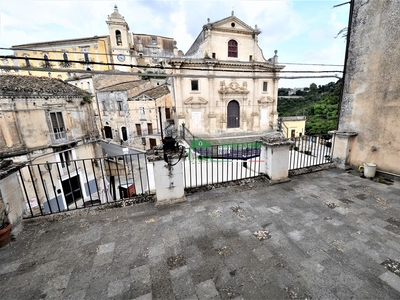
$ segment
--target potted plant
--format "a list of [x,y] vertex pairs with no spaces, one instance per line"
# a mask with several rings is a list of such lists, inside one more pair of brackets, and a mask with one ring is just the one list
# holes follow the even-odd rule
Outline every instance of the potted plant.
[[9,205],[8,202],[4,210],[1,212],[0,217],[0,248],[8,244],[10,240],[11,227],[12,227],[11,223],[9,220],[8,215],[10,211],[9,212],[8,206]]

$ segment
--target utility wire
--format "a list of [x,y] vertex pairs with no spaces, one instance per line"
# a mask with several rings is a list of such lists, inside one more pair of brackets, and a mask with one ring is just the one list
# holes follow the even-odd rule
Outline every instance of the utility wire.
[[[47,67],[39,68],[30,66],[28,67],[6,66],[0,66],[0,68],[4,69],[8,69],[40,71],[46,72],[47,70],[51,71],[64,72],[76,72],[76,69],[69,69],[65,68],[65,70],[55,69],[51,68],[51,62],[55,62],[69,64],[95,65],[114,66],[118,66],[134,68],[140,68],[143,66],[129,64],[113,63],[108,63],[92,61],[83,61],[56,59],[30,58],[30,60],[41,61],[48,65]],[[153,66],[152,69],[167,70],[184,70],[199,71],[208,72],[213,71],[207,68],[197,68],[187,67],[176,69],[178,68],[163,66]],[[229,72],[238,73],[236,72],[245,73],[274,73],[277,71],[271,70],[253,70],[231,69],[218,69],[217,71]],[[289,71],[284,71],[280,70],[279,73],[324,73],[322,74],[331,73],[340,73],[344,70],[336,70],[314,71],[297,70]],[[1,55],[0,59],[5,59],[11,57]],[[146,73],[137,73],[139,74],[148,76],[152,74]],[[274,70],[275,65],[267,66]],[[158,73],[155,75],[162,75],[162,73]],[[15,59],[26,59],[24,58],[14,58]],[[212,76],[214,75],[207,75],[207,77]]]
[[[23,51],[34,51],[38,52],[55,53],[62,53],[62,54],[66,53],[67,55],[72,54],[77,54],[81,55],[85,54],[94,55],[115,57],[119,54],[114,54],[99,52],[81,52],[75,51],[53,50],[47,50],[41,49],[35,48],[37,49],[21,48],[4,48],[0,47],[0,50]],[[279,64],[292,65],[300,65],[323,66],[334,66],[343,67],[343,65],[332,64],[312,63],[299,63],[283,62],[279,62]],[[151,58],[157,58],[168,59],[175,58],[177,57],[162,56],[158,56],[144,55],[143,53],[142,57]],[[20,58],[15,56],[16,55],[9,55],[9,58],[14,59],[25,59],[25,57]],[[30,57],[28,59],[34,59]],[[186,57],[182,57],[183,60]]]
[[[128,64],[118,63],[98,62],[91,60],[87,61],[83,60],[75,60],[53,59],[36,58],[32,57],[28,58],[24,57],[19,57],[11,55],[0,55],[0,59],[6,59],[36,61],[67,63],[92,64],[110,66],[122,66],[134,68],[167,69],[171,69],[173,70],[177,68],[162,65],[150,66],[151,67],[145,66]],[[299,65],[322,66],[334,66],[343,67],[343,65],[318,64],[316,63],[287,63],[281,62],[283,63],[267,65],[264,67],[272,67],[286,65]],[[323,73],[332,72],[343,72],[343,70],[337,70],[315,71],[288,71],[282,70],[279,72],[288,73],[292,73],[319,72]],[[184,70],[188,69],[192,70],[211,71],[207,68],[196,68],[184,67],[179,70]],[[246,72],[250,73],[255,72],[270,72],[270,70],[239,70],[241,72]],[[238,70],[232,69],[219,69],[219,71],[233,72],[237,72]],[[254,65],[262,66],[265,62],[254,62]]]
[[[24,67],[4,66],[0,66],[0,68],[6,71],[15,70],[35,71],[46,72],[75,73],[99,74],[114,75],[121,75],[142,76],[160,78],[165,78],[169,77],[176,78],[195,78],[193,79],[202,78],[220,78],[251,79],[255,77],[250,74],[246,76],[224,75],[216,75],[186,74],[182,74],[150,73],[128,72],[108,73],[107,71],[103,71],[68,69],[48,69],[36,68]],[[336,74],[332,74],[330,75],[324,75],[308,76],[304,75],[290,76],[266,75],[261,76],[257,76],[257,79],[300,79],[327,78],[336,78],[340,79],[341,77]],[[316,72],[319,73],[326,73],[324,72]]]

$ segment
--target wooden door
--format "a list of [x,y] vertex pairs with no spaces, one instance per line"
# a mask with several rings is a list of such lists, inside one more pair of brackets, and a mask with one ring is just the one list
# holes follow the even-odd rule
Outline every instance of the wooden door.
[[239,103],[235,100],[233,100],[229,102],[227,109],[227,127],[230,128],[236,128],[240,127],[240,108]]

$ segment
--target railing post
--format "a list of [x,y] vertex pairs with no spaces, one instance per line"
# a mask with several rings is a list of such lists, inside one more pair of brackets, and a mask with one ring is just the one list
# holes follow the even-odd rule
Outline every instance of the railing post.
[[182,149],[175,151],[164,150],[166,151],[165,156],[163,150],[155,148],[147,153],[147,158],[149,162],[153,164],[153,171],[157,202],[156,205],[166,205],[186,201],[186,198],[184,192],[184,184],[183,163],[186,157],[186,155]]
[[185,130],[185,123],[182,123],[182,139],[186,141]]
[[261,138],[262,142],[262,148],[260,160],[263,162],[260,168],[260,172],[264,173],[268,176],[272,183],[279,183],[289,181],[289,154],[290,148],[294,143],[293,141],[287,138],[280,132],[272,132]]

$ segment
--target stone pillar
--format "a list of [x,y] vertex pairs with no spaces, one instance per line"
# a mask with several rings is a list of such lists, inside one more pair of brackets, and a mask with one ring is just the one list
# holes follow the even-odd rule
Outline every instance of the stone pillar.
[[356,137],[359,133],[347,131],[329,131],[328,133],[334,135],[333,156],[333,160],[336,164],[336,167],[342,169],[347,169],[351,167],[349,162],[350,158],[351,146]]
[[186,198],[184,194],[184,186],[183,163],[186,155],[181,155],[181,153],[177,151],[168,151],[167,157],[168,163],[164,160],[164,150],[154,150],[153,154],[148,152],[148,159],[153,165],[154,182],[156,193],[157,203],[156,201],[156,206],[176,203],[186,201]]
[[261,168],[261,172],[267,174],[272,183],[279,183],[289,181],[289,151],[290,147],[295,143],[287,138],[285,138],[281,132],[272,132],[261,138],[263,145],[262,144],[261,159],[262,163]]

